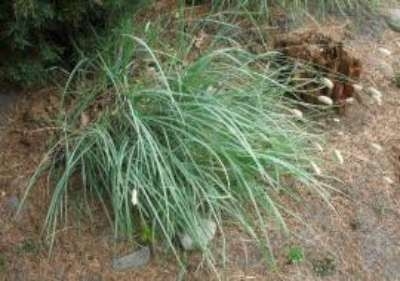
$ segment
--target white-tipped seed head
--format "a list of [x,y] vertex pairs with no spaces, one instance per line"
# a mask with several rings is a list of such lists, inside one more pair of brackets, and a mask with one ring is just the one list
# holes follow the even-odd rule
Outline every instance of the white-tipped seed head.
[[383,55],[388,56],[392,55],[392,52],[389,50],[385,48],[381,47],[377,49],[379,50],[378,51]]
[[371,147],[375,149],[375,150],[379,152],[383,150],[382,146],[376,143],[371,143]]
[[394,182],[390,177],[385,176],[384,178],[383,176],[384,181],[391,185],[395,183]]
[[340,151],[336,149],[334,151],[335,156],[340,164],[343,165],[344,163],[344,159]]
[[303,117],[303,112],[297,109],[290,109],[290,113],[294,116],[299,119],[302,119]]
[[321,174],[322,176],[322,172],[321,170],[317,164],[313,162],[311,162],[311,165],[316,175],[320,176]]
[[380,106],[382,105],[382,97],[380,96],[374,96],[376,95],[372,96],[372,98],[376,103],[377,104]]
[[324,77],[321,79],[321,83],[327,88],[331,90],[334,88],[334,83],[328,78]]
[[315,143],[315,147],[321,152],[325,151],[324,150],[322,146],[318,143]]
[[131,198],[131,202],[133,206],[136,206],[138,203],[138,192],[136,188],[132,190]]
[[382,93],[380,91],[373,87],[369,87],[368,90],[368,92],[372,98],[374,96],[381,97],[382,97]]
[[337,123],[340,123],[340,119],[338,118],[333,118],[333,121]]
[[355,92],[361,92],[363,90],[363,86],[359,84],[353,84],[352,86]]
[[354,104],[355,100],[353,97],[350,97],[345,100],[346,104]]
[[330,97],[322,95],[320,96],[318,96],[318,101],[323,104],[331,106],[333,105],[333,101]]
[[370,87],[369,89],[368,87],[368,92],[373,100],[379,105],[382,105],[382,96],[383,96],[381,92],[375,88],[374,87]]

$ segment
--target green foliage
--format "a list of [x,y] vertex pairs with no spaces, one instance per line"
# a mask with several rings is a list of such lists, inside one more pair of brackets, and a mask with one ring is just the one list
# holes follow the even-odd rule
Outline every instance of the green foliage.
[[288,252],[288,261],[292,264],[296,264],[304,261],[305,255],[304,257],[304,252],[303,248],[297,246],[293,246],[292,248],[291,246]]
[[106,34],[112,26],[117,26],[120,18],[125,18],[134,8],[134,4],[138,4],[140,0],[115,0],[111,1],[89,0],[58,1],[54,0],[9,0],[0,2],[0,79],[23,84],[41,83],[49,78],[49,70],[54,67],[69,67],[74,64],[80,59],[78,50],[95,54],[96,50],[97,37]]
[[[281,177],[292,177],[304,183],[304,187],[326,198],[326,189],[314,178],[310,168],[311,158],[315,153],[312,143],[315,139],[306,129],[313,122],[299,122],[290,112],[291,102],[285,99],[286,88],[277,78],[278,72],[265,68],[266,63],[274,59],[275,53],[254,55],[238,47],[215,48],[203,53],[193,61],[185,62],[175,53],[154,50],[138,37],[124,36],[119,46],[113,41],[97,59],[81,63],[72,74],[66,87],[64,99],[78,101],[63,119],[62,133],[49,154],[50,162],[44,162],[32,179],[28,191],[44,171],[49,171],[54,180],[55,186],[46,221],[46,226],[50,237],[54,238],[57,223],[64,213],[67,194],[74,176],[80,174],[85,201],[95,197],[103,204],[106,217],[112,221],[115,233],[137,233],[148,241],[151,236],[162,237],[179,258],[174,242],[175,236],[185,231],[213,261],[202,231],[198,226],[205,217],[216,222],[223,235],[223,218],[227,217],[269,250],[268,225],[274,223],[286,231],[282,213],[286,210],[274,200],[282,186]],[[93,115],[92,108],[105,101],[100,115]],[[91,116],[90,124],[82,126],[82,115]],[[143,231],[143,226],[151,227],[151,231]],[[139,66],[139,74],[133,75]]]

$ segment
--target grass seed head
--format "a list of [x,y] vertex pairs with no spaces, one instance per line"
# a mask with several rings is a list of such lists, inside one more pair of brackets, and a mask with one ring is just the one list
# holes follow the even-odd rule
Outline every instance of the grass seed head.
[[320,96],[318,96],[318,101],[323,104],[326,105],[331,106],[333,105],[333,101],[330,97],[322,95]]
[[339,150],[335,149],[334,152],[336,158],[341,165],[345,164],[344,163],[344,159],[341,152]]
[[359,84],[354,84],[352,85],[354,90],[354,91],[358,93],[362,91],[363,90],[363,86]]
[[138,203],[138,192],[136,188],[135,187],[132,191],[131,198],[131,202],[133,206],[136,206]]
[[321,83],[327,88],[331,90],[334,88],[334,83],[328,78],[324,77],[321,79]]
[[377,49],[379,50],[378,51],[383,55],[387,56],[391,56],[392,54],[392,52],[386,48],[381,47]]
[[290,109],[290,111],[293,115],[294,116],[299,119],[303,119],[303,112],[298,109]]
[[315,162],[311,162],[311,165],[316,175],[320,176],[321,174],[322,176],[322,172],[320,168]]

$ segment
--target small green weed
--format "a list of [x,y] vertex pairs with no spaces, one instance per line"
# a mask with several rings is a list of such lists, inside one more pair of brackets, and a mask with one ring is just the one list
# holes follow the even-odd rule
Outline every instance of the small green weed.
[[305,257],[303,248],[298,246],[291,246],[288,252],[288,259],[289,263],[293,264],[297,264],[303,262]]

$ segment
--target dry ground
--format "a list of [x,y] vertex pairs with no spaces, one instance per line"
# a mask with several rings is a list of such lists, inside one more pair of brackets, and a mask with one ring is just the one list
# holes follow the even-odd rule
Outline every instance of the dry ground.
[[[361,58],[364,68],[362,78],[364,86],[374,86],[383,92],[383,106],[371,105],[366,97],[364,106],[357,104],[351,107],[344,116],[333,116],[323,120],[328,140],[321,155],[328,160],[323,168],[326,181],[335,186],[339,192],[332,192],[331,202],[334,209],[328,207],[326,203],[311,195],[303,194],[303,202],[283,197],[301,217],[304,223],[288,218],[293,234],[289,239],[276,234],[272,239],[278,258],[278,266],[275,270],[267,267],[262,263],[256,246],[235,230],[229,232],[230,253],[226,268],[219,272],[224,280],[372,280],[400,280],[400,91],[391,81],[396,61],[400,61],[400,36],[387,30],[378,38],[343,35],[347,46]],[[39,162],[45,148],[44,144],[52,136],[52,128],[47,125],[46,120],[56,107],[56,101],[49,90],[30,94],[23,94],[19,100],[12,104],[11,114],[1,132],[0,143],[0,280],[20,281],[73,280],[89,281],[134,280],[177,280],[179,276],[184,280],[213,280],[212,276],[200,267],[190,266],[188,275],[180,275],[173,258],[160,255],[155,256],[149,265],[141,270],[118,273],[111,270],[111,257],[127,249],[126,243],[113,243],[111,231],[104,218],[96,218],[89,224],[85,215],[76,211],[69,226],[59,230],[53,255],[49,260],[47,250],[40,241],[40,229],[44,216],[43,207],[49,199],[45,179],[36,190],[18,218],[13,216],[29,177]],[[287,248],[292,245],[302,246],[305,251],[305,261],[297,265],[287,263]],[[344,159],[343,166],[334,161],[334,149],[341,151]],[[386,56],[377,50],[381,46],[393,51],[391,56]],[[326,29],[333,35],[338,36],[338,30]],[[333,117],[341,119],[333,121]]]

